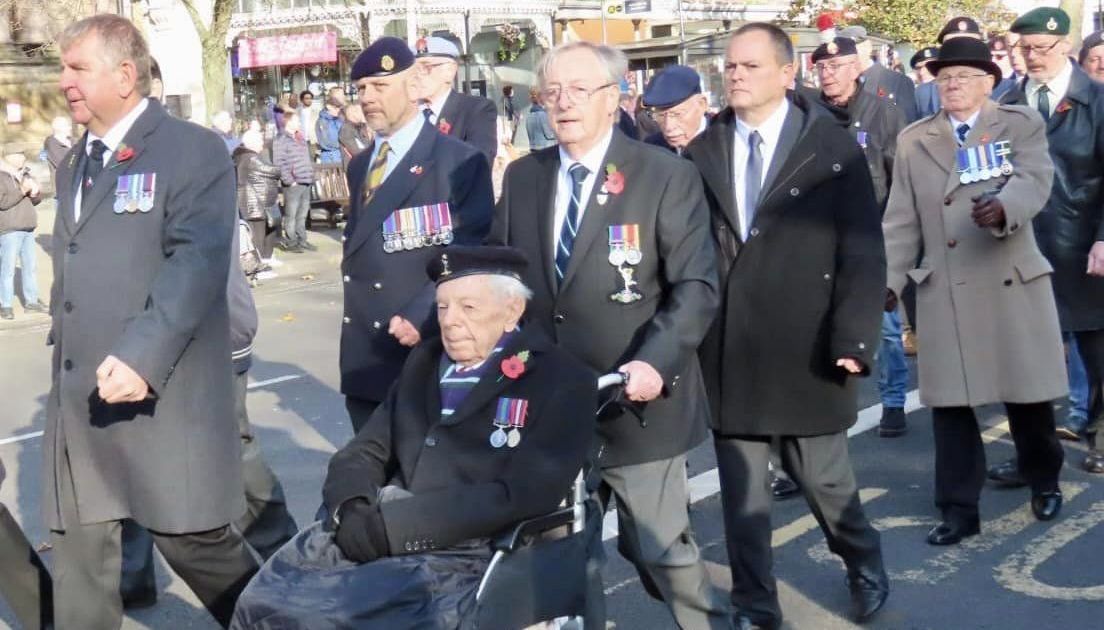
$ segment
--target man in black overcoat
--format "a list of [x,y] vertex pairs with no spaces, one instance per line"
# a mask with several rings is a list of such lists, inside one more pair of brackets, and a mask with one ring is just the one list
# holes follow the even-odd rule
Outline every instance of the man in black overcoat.
[[494,205],[489,165],[475,148],[438,131],[424,119],[408,95],[412,95],[417,71],[413,54],[402,40],[383,36],[359,55],[350,72],[368,125],[375,131],[373,145],[352,159],[348,170],[351,210],[343,238],[342,276],[345,295],[340,357],[341,389],[355,431],[359,429],[386,395],[411,347],[437,329],[433,311],[434,289],[422,271],[427,261],[451,244],[479,244],[490,226]]
[[708,216],[700,179],[690,163],[666,151],[632,140],[613,128],[618,110],[617,84],[627,65],[623,53],[608,47],[578,41],[552,50],[540,63],[539,83],[559,145],[532,153],[509,165],[489,240],[521,248],[533,260],[524,277],[534,294],[527,313],[528,324],[544,329],[556,342],[599,372],[622,371],[629,377],[625,394],[641,415],[613,412],[599,424],[603,494],[615,497],[619,516],[619,551],[635,565],[648,592],[668,605],[677,623],[684,628],[726,628],[731,622],[722,594],[711,586],[689,528],[685,466],[686,453],[706,438],[707,407],[696,350],[714,316],[717,300],[715,255],[709,239]]
[[486,97],[455,91],[453,87],[458,73],[460,52],[456,44],[444,38],[434,36],[419,38],[414,47],[419,75],[418,97],[422,116],[442,133],[467,143],[482,153],[490,164],[497,155],[498,145],[497,111],[494,102]]
[[877,534],[864,516],[848,456],[846,430],[857,419],[856,378],[870,373],[884,297],[885,263],[879,213],[867,164],[856,142],[830,117],[820,113],[801,96],[786,97],[794,74],[793,49],[784,32],[772,25],[755,23],[739,28],[729,44],[726,59],[726,87],[729,106],[687,151],[705,181],[719,257],[722,310],[700,351],[711,406],[733,585],[732,598],[743,618],[762,627],[777,628],[783,620],[771,567],[770,495],[766,465],[772,442],[779,443],[784,468],[799,483],[833,550],[846,561],[855,619],[866,619],[880,608],[889,592]]

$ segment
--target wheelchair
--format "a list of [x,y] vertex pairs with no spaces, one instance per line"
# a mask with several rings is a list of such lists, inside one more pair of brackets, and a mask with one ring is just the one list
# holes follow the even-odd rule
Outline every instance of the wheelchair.
[[[603,511],[592,491],[597,472],[596,460],[585,465],[576,477],[571,493],[555,512],[521,522],[493,541],[494,555],[479,585],[476,596],[475,627],[515,630],[546,621],[568,619],[561,627],[576,630],[604,630],[606,626],[604,592],[600,569],[604,559],[602,528]],[[626,381],[622,373],[603,375],[598,380],[598,391],[623,389]]]

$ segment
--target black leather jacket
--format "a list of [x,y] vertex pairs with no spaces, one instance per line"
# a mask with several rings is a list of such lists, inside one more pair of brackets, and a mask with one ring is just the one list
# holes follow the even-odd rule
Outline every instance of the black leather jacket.
[[257,220],[266,218],[266,210],[275,204],[280,182],[280,169],[269,163],[257,153],[240,146],[233,154],[237,174],[238,194],[238,207],[241,217],[247,220]]
[[[1073,72],[1068,91],[1047,124],[1049,150],[1055,169],[1051,195],[1046,205],[1033,222],[1040,249],[1054,267],[1053,283],[1063,331],[1083,331],[1104,329],[1104,279],[1086,275],[1088,253],[1094,242],[1104,241],[1104,113],[1104,84],[1094,82],[1074,63]],[[1001,97],[1001,103],[1028,105],[1023,81]]]

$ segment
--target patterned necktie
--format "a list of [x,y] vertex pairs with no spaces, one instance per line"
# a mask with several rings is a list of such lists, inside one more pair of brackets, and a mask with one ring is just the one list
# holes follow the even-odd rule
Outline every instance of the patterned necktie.
[[959,146],[964,145],[968,134],[970,129],[969,125],[965,123],[960,123],[956,128],[956,133]]
[[374,195],[383,182],[386,170],[387,163],[387,159],[390,149],[388,142],[384,141],[380,143],[379,150],[371,165],[367,180],[367,185],[365,195],[365,206],[371,201]]
[[577,232],[579,221],[579,209],[582,192],[583,183],[589,172],[587,168],[580,163],[576,163],[567,170],[572,182],[572,190],[565,217],[561,229],[555,257],[555,265],[557,280],[562,283],[567,269]]
[[1049,121],[1050,117],[1049,88],[1045,85],[1041,85],[1037,91],[1037,109],[1045,121]]
[[763,160],[761,150],[762,139],[758,131],[752,131],[748,138],[748,156],[745,177],[745,213],[746,217],[745,234],[753,223],[761,190]]

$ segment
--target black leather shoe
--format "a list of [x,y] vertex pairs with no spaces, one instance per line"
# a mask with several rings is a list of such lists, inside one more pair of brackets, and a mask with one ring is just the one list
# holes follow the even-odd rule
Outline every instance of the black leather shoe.
[[1082,467],[1085,471],[1096,474],[1104,474],[1104,453],[1097,451],[1088,454],[1082,463]]
[[876,614],[883,606],[889,594],[888,579],[884,572],[861,571],[848,575],[848,585],[851,597],[851,615],[854,620],[861,623],[866,621]]
[[771,491],[775,500],[784,500],[795,496],[799,493],[800,489],[796,483],[791,479],[787,477],[775,476],[772,471]]
[[890,438],[902,436],[906,434],[908,430],[904,408],[894,407],[884,407],[878,433],[880,437]]
[[752,621],[751,618],[743,614],[737,614],[734,620],[735,630],[777,630],[781,628],[781,620],[757,621]]
[[1058,438],[1064,440],[1078,442],[1081,438],[1081,430],[1076,422],[1075,422],[1068,419],[1058,423],[1055,431]]
[[1014,458],[1007,461],[989,467],[987,476],[991,480],[1005,487],[1012,488],[1018,488],[1028,485],[1019,471],[1017,459]]
[[1041,521],[1046,521],[1053,520],[1059,513],[1063,502],[1063,498],[1060,491],[1051,491],[1049,492],[1043,492],[1033,495],[1031,503],[1032,510],[1037,519]]
[[964,523],[956,521],[945,521],[940,523],[929,532],[927,538],[928,543],[932,545],[941,546],[958,544],[964,538],[976,535],[980,533],[980,524],[978,519],[974,519]]

